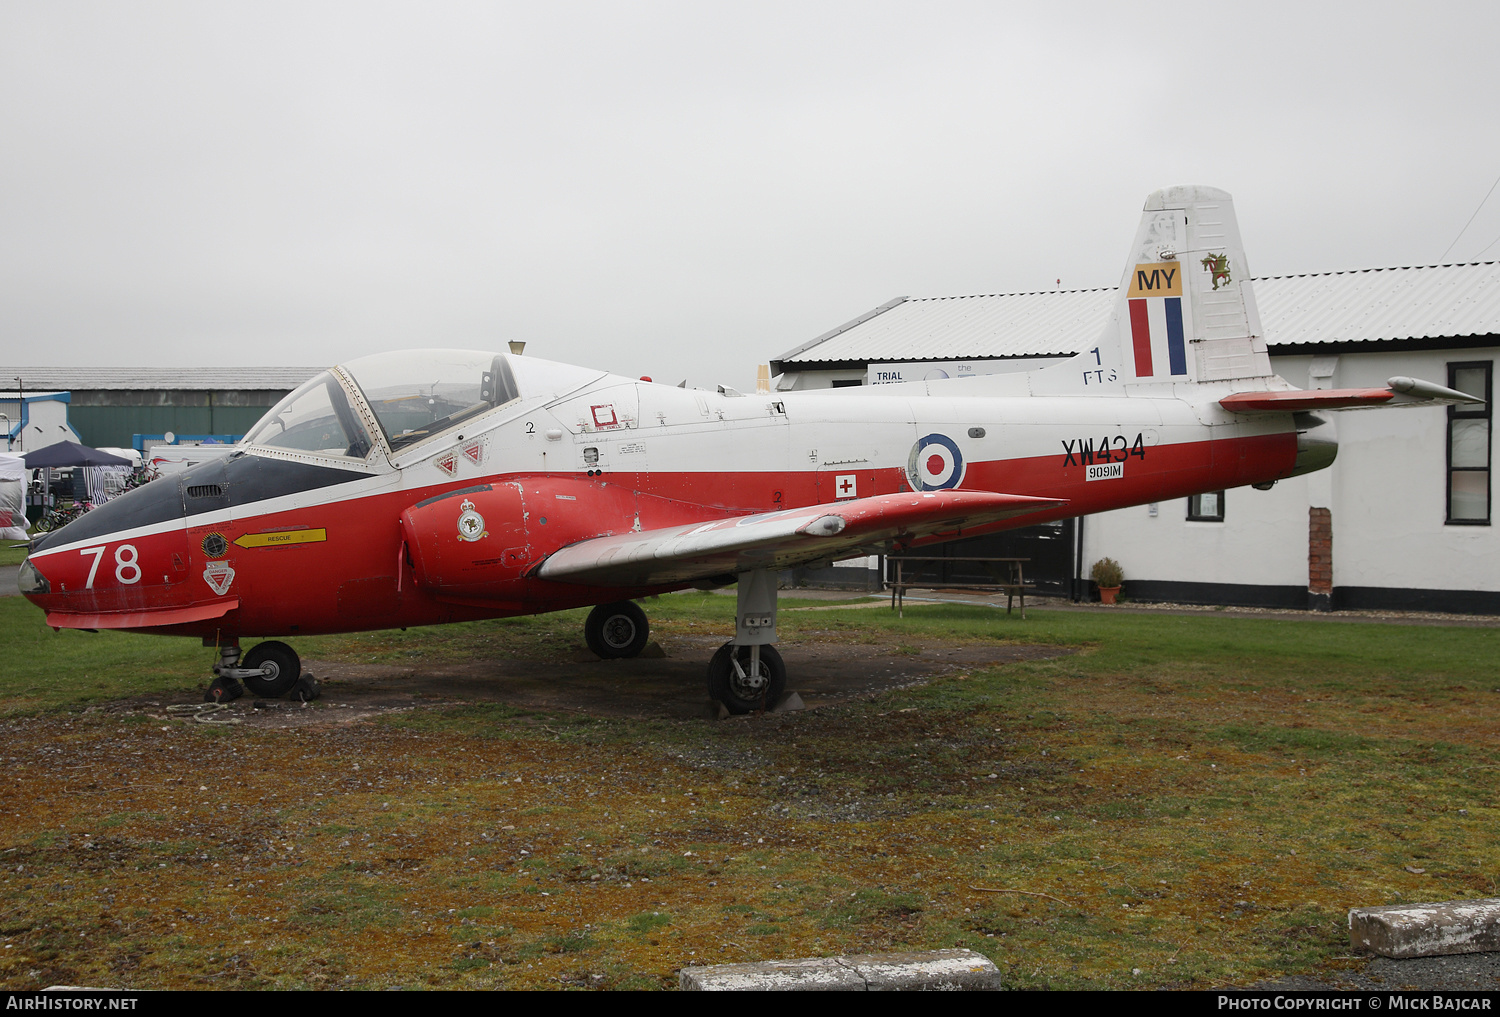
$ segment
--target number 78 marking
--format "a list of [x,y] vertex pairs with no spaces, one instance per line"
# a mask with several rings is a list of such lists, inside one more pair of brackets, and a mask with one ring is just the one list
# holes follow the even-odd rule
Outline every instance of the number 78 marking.
[[78,552],[82,555],[94,554],[94,560],[90,569],[86,583],[85,589],[92,589],[95,577],[99,563],[105,550],[105,546],[101,545],[96,547],[82,549]]

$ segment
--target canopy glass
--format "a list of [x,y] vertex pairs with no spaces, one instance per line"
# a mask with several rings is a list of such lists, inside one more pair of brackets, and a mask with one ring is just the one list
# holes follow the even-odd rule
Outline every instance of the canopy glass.
[[485,411],[506,404],[520,396],[505,355],[488,352],[459,350],[422,350],[375,355],[350,362],[343,368],[353,377],[378,420],[392,449],[398,450],[445,431]]
[[364,460],[371,448],[370,437],[353,410],[343,388],[331,372],[323,372],[283,399],[246,435],[247,444]]

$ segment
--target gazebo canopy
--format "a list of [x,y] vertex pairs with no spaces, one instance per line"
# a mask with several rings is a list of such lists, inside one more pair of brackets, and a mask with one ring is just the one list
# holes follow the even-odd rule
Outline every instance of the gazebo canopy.
[[28,469],[88,466],[132,466],[131,461],[75,442],[63,441],[22,456]]

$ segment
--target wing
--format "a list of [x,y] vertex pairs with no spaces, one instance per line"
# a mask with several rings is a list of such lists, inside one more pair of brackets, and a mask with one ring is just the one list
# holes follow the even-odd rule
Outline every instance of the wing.
[[979,526],[1063,505],[1063,500],[991,493],[946,490],[878,496],[768,513],[718,519],[707,522],[591,539],[565,547],[546,558],[531,574],[545,579],[594,585],[642,586],[724,577],[755,568],[781,569],[854,554],[857,547],[899,538],[910,539]]
[[1387,388],[1265,391],[1236,393],[1220,400],[1220,405],[1233,412],[1288,412],[1369,408],[1381,406],[1417,406],[1474,403],[1482,404],[1484,400],[1450,388],[1419,380],[1399,376],[1388,379]]

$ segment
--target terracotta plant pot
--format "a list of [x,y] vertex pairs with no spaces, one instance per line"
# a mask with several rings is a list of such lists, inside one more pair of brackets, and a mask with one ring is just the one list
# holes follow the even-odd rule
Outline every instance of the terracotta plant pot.
[[1108,587],[1101,587],[1099,589],[1100,598],[1102,604],[1109,605],[1115,604],[1117,596],[1121,588],[1120,586]]

